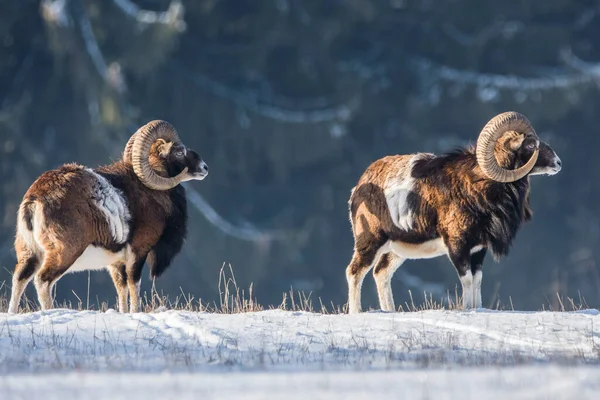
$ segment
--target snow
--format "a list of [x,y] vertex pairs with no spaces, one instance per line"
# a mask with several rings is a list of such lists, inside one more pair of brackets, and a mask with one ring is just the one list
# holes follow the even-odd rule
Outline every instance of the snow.
[[120,314],[111,310],[104,312],[56,309],[51,311],[12,315],[0,313],[0,398],[42,398],[46,400],[69,398],[158,398],[165,399],[220,398],[360,398],[463,399],[478,398],[600,398],[600,314],[596,309],[573,312],[513,312],[482,310],[464,312],[436,310],[405,313],[368,312],[356,315],[325,314],[276,310],[235,314],[220,314],[170,310],[151,313]]

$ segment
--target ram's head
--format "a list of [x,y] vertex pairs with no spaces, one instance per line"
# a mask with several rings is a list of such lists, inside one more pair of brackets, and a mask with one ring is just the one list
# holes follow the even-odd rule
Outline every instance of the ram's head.
[[480,134],[477,142],[476,153],[478,165],[486,176],[497,182],[514,182],[528,175],[548,174],[553,175],[561,171],[561,161],[552,148],[546,143],[540,140],[531,124],[525,116],[516,112],[505,112],[494,117],[485,125]]
[[160,190],[168,190],[185,181],[192,180],[203,180],[208,174],[208,166],[195,151],[182,143],[174,127],[166,121],[154,120],[141,127],[129,140],[125,148],[123,159],[126,163],[131,163],[136,174],[143,183],[151,189]]

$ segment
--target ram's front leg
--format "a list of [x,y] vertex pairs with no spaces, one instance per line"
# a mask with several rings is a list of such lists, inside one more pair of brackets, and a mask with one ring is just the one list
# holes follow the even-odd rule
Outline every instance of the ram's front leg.
[[141,276],[145,261],[146,261],[146,255],[142,256],[136,256],[135,260],[131,260],[126,266],[127,286],[129,290],[129,303],[129,313],[136,313],[139,311],[140,303],[140,292]]
[[464,310],[468,310],[474,308],[474,307],[473,276],[471,269],[471,260],[470,249],[463,241],[457,240],[459,241],[446,241],[446,245],[448,248],[448,255],[452,263],[456,269],[462,286],[462,301]]
[[127,311],[128,294],[126,266],[123,262],[119,262],[114,264],[109,267],[110,274],[116,289],[118,297],[118,308],[120,313],[126,313]]
[[471,271],[473,278],[473,299],[475,308],[482,308],[482,295],[481,291],[482,275],[482,266],[487,250],[484,248],[471,254],[470,262],[471,266]]

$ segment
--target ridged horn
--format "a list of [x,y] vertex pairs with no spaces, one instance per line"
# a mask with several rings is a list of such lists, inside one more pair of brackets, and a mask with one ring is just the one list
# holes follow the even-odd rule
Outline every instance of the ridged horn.
[[131,146],[131,158],[134,171],[140,180],[148,187],[155,190],[169,190],[181,183],[185,177],[188,171],[187,167],[175,177],[163,177],[157,174],[152,168],[149,161],[149,157],[152,144],[158,139],[163,139],[169,142],[176,142],[180,140],[174,127],[166,121],[158,120],[154,120],[141,127],[134,135],[133,143]]
[[537,137],[534,128],[525,116],[517,112],[505,112],[494,117],[485,125],[480,134],[477,141],[476,153],[477,161],[484,174],[493,180],[500,182],[513,182],[522,178],[528,174],[534,167],[539,155],[539,149],[536,149],[532,156],[526,164],[519,168],[514,170],[508,170],[501,167],[498,163],[495,157],[495,145],[498,139],[507,131],[514,131],[525,134],[532,133]]
[[126,145],[125,148],[123,155],[123,159],[125,162],[130,164],[132,162],[132,158],[131,155],[133,146],[136,136],[139,131],[138,129],[132,136],[131,136]]

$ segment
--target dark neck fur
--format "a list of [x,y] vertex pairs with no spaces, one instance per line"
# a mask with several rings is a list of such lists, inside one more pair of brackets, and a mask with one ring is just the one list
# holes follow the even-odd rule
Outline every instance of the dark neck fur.
[[443,155],[421,160],[416,163],[413,172],[413,178],[423,179],[429,184],[439,189],[443,195],[442,201],[453,201],[460,205],[460,209],[470,216],[472,241],[485,244],[491,251],[496,259],[507,253],[518,230],[523,222],[531,219],[532,215],[529,203],[529,177],[510,183],[502,183],[491,180],[484,175],[478,166],[474,149],[459,149]]

